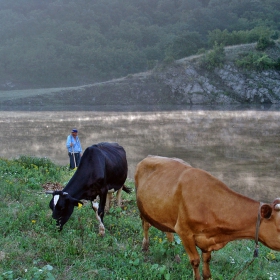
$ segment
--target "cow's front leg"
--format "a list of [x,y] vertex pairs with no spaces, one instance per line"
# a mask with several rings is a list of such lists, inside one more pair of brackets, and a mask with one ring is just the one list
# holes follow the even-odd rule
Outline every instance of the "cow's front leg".
[[210,267],[208,266],[210,266],[211,256],[211,251],[209,252],[202,253],[203,265],[203,279],[210,279],[211,277]]
[[91,201],[92,205],[92,207],[96,215],[96,217],[99,223],[99,234],[102,236],[106,235],[105,234],[105,228],[101,218],[98,214],[99,204],[97,202]]
[[[189,231],[183,228],[178,222],[175,227],[176,232],[179,236],[185,249],[187,253],[191,264],[193,269],[194,280],[201,280],[200,275],[199,267],[200,263],[200,259],[194,240],[192,235],[187,232]],[[203,278],[203,280],[210,279],[208,278]]]
[[100,199],[100,204],[98,210],[98,215],[100,218],[102,223],[100,224],[99,229],[99,234],[103,236],[105,233],[105,228],[103,222],[104,215],[105,211],[106,200],[108,191],[107,190],[105,191],[99,195]]

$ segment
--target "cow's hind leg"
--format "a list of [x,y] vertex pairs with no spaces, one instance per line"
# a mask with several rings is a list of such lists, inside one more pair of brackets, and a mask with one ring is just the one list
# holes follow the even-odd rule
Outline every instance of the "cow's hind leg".
[[113,191],[111,192],[112,191],[108,191],[107,196],[105,208],[105,211],[109,211],[111,206],[111,202],[113,198]]
[[92,207],[96,215],[96,217],[99,222],[99,234],[102,236],[106,235],[105,234],[105,228],[100,216],[99,217],[98,212],[99,204],[97,202],[91,201],[92,205]]
[[[111,201],[112,203],[113,197],[114,189],[112,189],[108,191],[107,196],[105,208],[105,211],[109,211],[111,206]],[[117,199],[117,204],[120,208],[121,206],[121,194],[123,187],[122,187],[118,190],[117,189],[116,201]]]
[[117,204],[120,208],[121,206],[121,194],[123,187],[121,187],[117,192],[116,199],[117,197]]
[[142,249],[143,251],[147,251],[149,247],[149,240],[148,233],[150,226],[150,224],[141,216],[142,221],[143,233],[144,237],[142,243]]
[[173,242],[174,240],[174,234],[170,232],[165,232],[167,238],[169,242]]
[[209,264],[210,266],[211,256],[211,251],[209,252],[202,253],[203,265],[203,279],[206,280],[211,278],[211,274]]

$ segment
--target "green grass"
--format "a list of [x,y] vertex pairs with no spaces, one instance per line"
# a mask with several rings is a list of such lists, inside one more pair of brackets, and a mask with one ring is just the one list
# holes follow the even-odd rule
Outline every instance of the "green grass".
[[[80,208],[75,211],[61,233],[57,231],[48,205],[51,197],[45,194],[41,184],[48,182],[57,182],[65,185],[73,174],[66,166],[59,166],[46,159],[27,157],[23,156],[16,160],[0,159],[0,173],[1,179],[0,198],[0,279],[78,279],[117,279],[192,279],[192,270],[178,236],[172,244],[168,243],[163,233],[154,228],[150,228],[150,250],[146,253],[141,251],[142,235],[141,223],[135,201],[135,195],[134,191],[130,194],[122,193],[123,204],[122,208],[113,206],[104,218],[106,233],[103,238],[98,235],[98,224],[89,203]],[[242,240],[229,243],[226,247],[212,254],[211,268],[213,279],[231,279],[243,269],[252,259],[254,247],[254,241]],[[252,264],[238,275],[236,279],[274,279],[280,279],[280,253],[260,245],[260,255]],[[181,262],[174,261],[176,254],[180,256]],[[127,184],[134,189],[133,181],[128,180]]]
[[17,90],[7,90],[9,91],[0,90],[0,102],[8,100],[13,100],[22,98],[26,98],[36,96],[44,95],[52,93],[60,92],[66,90],[74,90],[82,88],[80,87],[69,87],[63,88],[65,87],[61,87],[59,88],[47,88],[37,89]]
[[27,90],[14,90],[4,91],[0,91],[0,101],[11,100],[22,98],[30,97],[38,95],[42,95],[58,91],[58,89],[31,89]]

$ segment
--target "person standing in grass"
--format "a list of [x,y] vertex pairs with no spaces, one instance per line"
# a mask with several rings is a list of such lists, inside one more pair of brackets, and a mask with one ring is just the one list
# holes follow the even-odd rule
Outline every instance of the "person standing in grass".
[[72,129],[71,134],[67,136],[66,146],[68,151],[68,155],[70,160],[70,169],[74,169],[79,166],[82,154],[82,149],[80,141],[78,135],[78,130],[76,129]]

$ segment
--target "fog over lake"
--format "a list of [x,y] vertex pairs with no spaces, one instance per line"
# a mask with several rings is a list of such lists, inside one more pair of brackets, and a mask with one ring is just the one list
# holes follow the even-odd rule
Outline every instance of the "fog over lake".
[[14,158],[20,155],[26,155],[49,158],[55,162],[64,165],[68,164],[68,157],[65,145],[66,139],[72,128],[77,128],[83,149],[95,143],[106,141],[111,142],[117,142],[126,149],[129,168],[129,178],[133,179],[136,164],[149,154],[180,158],[188,162],[193,166],[206,170],[220,179],[234,190],[258,200],[270,202],[276,197],[280,197],[279,181],[280,177],[280,148],[279,141],[280,129],[279,125],[280,115],[280,110],[210,110],[206,109],[184,110],[177,109],[160,111],[152,110],[117,111],[109,112],[105,110],[91,111],[0,111],[1,143],[1,149],[0,156],[6,158]]

